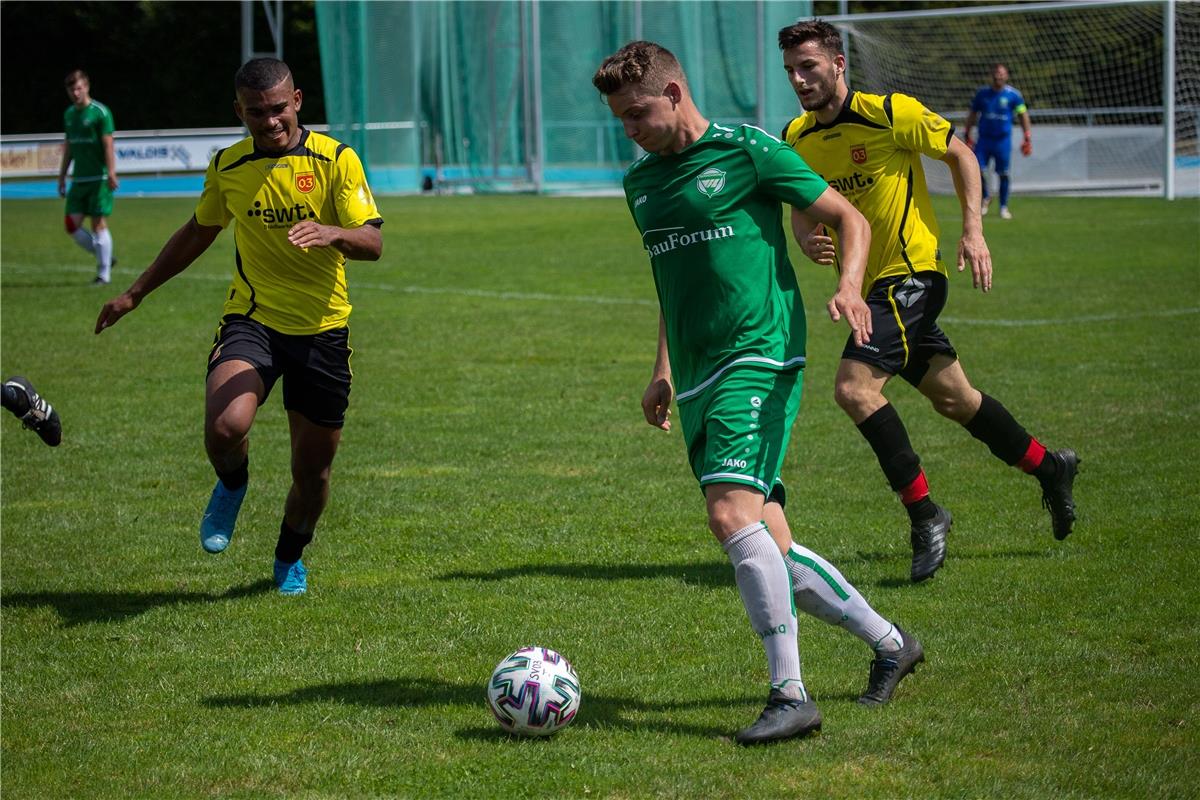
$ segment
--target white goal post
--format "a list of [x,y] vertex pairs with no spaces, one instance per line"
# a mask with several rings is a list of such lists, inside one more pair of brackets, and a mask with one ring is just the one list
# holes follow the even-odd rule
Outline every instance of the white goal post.
[[[847,45],[848,75],[852,88],[875,93],[896,91],[911,95],[961,128],[976,89],[988,82],[993,63],[1002,62],[1010,69],[1011,84],[1024,94],[1033,127],[1033,155],[1027,159],[1014,152],[1011,169],[1014,192],[1079,192],[1200,196],[1200,3],[1171,0],[1080,0],[1076,2],[1045,2],[825,17],[842,31]],[[927,168],[931,191],[953,192],[947,169]]]

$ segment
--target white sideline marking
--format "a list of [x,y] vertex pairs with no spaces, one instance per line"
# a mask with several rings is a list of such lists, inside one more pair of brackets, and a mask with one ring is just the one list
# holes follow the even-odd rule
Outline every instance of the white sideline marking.
[[[626,305],[658,308],[657,300],[583,295],[563,295],[543,293],[440,287],[406,286],[350,280],[351,289],[360,289],[411,294],[462,296],[502,300],[524,300],[558,302],[571,302],[600,305]],[[949,324],[1000,327],[1030,327],[1095,323],[1180,316],[1200,313],[1200,307],[1181,308],[1132,313],[1115,313],[1039,319],[979,319],[943,316],[938,319]],[[7,271],[46,273],[53,272],[94,274],[94,268],[66,267],[45,267],[10,263],[2,266]],[[184,272],[173,279],[229,283],[231,276]],[[113,274],[136,276],[141,271],[121,268],[113,270]],[[121,289],[114,284],[108,287],[110,294],[97,293],[99,299],[104,300]]]

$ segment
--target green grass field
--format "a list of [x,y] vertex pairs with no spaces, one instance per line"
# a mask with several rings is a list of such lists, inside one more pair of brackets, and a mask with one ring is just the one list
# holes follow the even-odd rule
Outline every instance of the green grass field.
[[[984,297],[957,275],[944,321],[976,386],[999,398],[1048,446],[1074,446],[1083,458],[1076,533],[1055,543],[1035,482],[1002,464],[898,381],[891,390],[939,499],[956,514],[946,567],[928,584],[909,585],[907,521],[863,439],[832,401],[832,378],[845,333],[823,314],[832,276],[795,254],[811,323],[805,400],[786,465],[795,538],[831,559],[879,610],[923,639],[928,660],[881,711],[857,706],[870,655],[854,637],[806,617],[800,621],[805,681],[825,714],[824,732],[810,739],[747,751],[727,738],[762,709],[767,678],[762,649],[742,610],[726,558],[711,537],[678,431],[663,435],[643,423],[638,403],[652,365],[657,314],[649,268],[621,199],[481,198],[386,199],[384,260],[351,266],[355,383],[330,506],[308,551],[309,595],[278,597],[268,579],[287,481],[287,427],[278,394],[262,409],[252,437],[251,486],[233,545],[219,557],[201,552],[196,529],[213,480],[201,440],[204,363],[232,267],[232,236],[224,233],[210,253],[99,338],[91,333],[101,302],[131,281],[193,208],[192,200],[119,200],[113,227],[120,262],[112,290],[91,288],[91,261],[62,232],[59,202],[2,203],[2,371],[27,375],[62,412],[64,444],[51,450],[5,413],[2,432],[2,785],[6,798],[165,797],[1191,798],[1200,794],[1200,651],[1196,629],[1200,604],[1200,369],[1200,205],[1195,201],[1015,198],[1013,222],[986,221],[996,268],[995,291]],[[497,660],[527,642],[558,648],[576,664],[585,698],[574,726],[548,741],[509,740],[485,708],[484,684]]]

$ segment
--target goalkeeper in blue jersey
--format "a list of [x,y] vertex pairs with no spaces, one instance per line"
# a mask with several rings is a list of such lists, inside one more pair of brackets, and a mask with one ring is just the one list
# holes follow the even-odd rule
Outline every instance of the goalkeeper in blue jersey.
[[[982,176],[982,215],[988,214],[990,200],[986,175],[989,163],[993,161],[999,178],[1000,218],[1012,219],[1008,206],[1010,186],[1009,166],[1012,149],[1011,137],[1014,117],[1020,120],[1024,136],[1020,151],[1026,157],[1032,154],[1031,125],[1025,101],[1020,92],[1008,84],[1009,72],[1004,63],[995,63],[992,68],[992,79],[989,85],[980,88],[973,98],[965,125],[964,135],[967,145],[974,148]],[[972,142],[971,131],[978,121],[978,142]]]

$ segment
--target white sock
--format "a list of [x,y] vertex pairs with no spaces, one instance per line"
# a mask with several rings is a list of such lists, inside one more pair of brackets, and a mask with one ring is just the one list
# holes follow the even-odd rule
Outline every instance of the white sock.
[[793,542],[785,560],[793,585],[795,605],[798,609],[830,624],[845,628],[879,652],[893,652],[902,648],[902,637],[892,624],[877,613],[831,563],[812,551]]
[[771,685],[798,699],[808,700],[802,681],[796,633],[796,616],[791,600],[788,570],[764,522],[756,522],[732,534],[722,545],[735,569],[735,579],[745,608],[754,629],[762,640],[768,661]]
[[99,277],[106,281],[111,280],[111,265],[113,245],[112,236],[107,227],[96,234],[95,241],[98,273]]
[[71,236],[81,248],[90,253],[95,252],[96,244],[94,237],[90,232],[82,227],[77,227],[71,234]]

